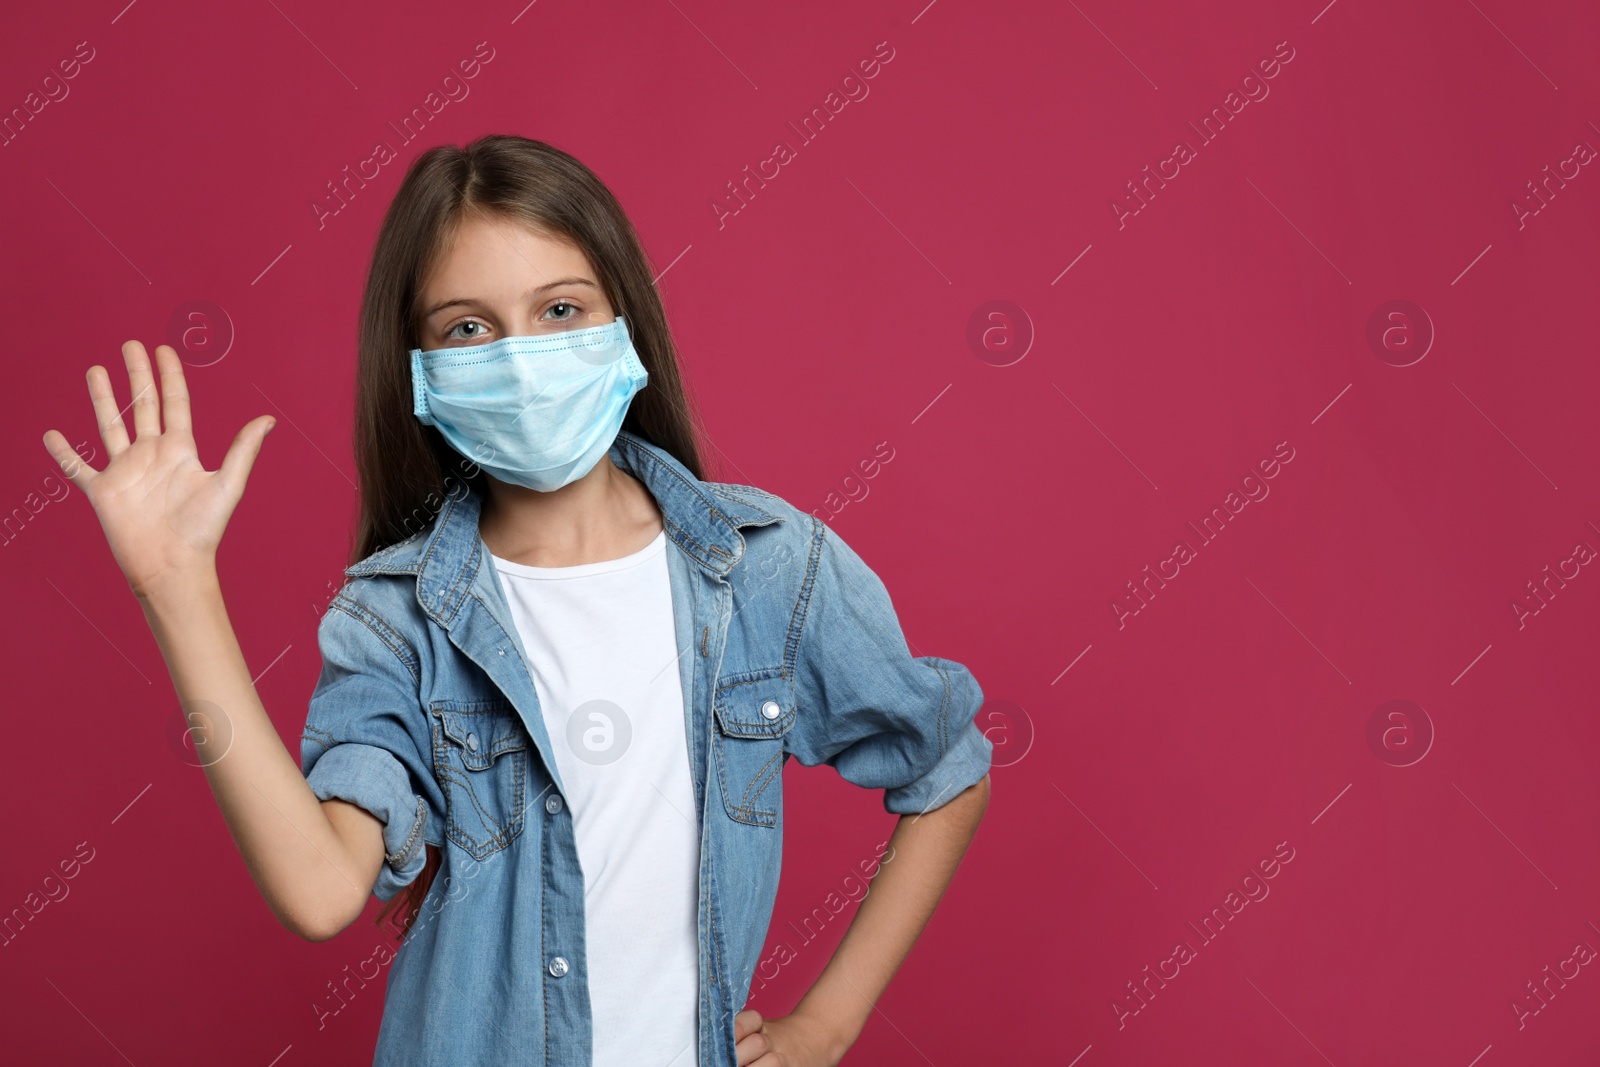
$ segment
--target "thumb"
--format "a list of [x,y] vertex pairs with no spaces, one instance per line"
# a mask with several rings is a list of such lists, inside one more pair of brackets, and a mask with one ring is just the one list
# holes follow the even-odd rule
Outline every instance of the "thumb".
[[261,416],[249,422],[239,431],[224,458],[218,472],[236,497],[242,493],[245,482],[259,453],[266,436],[277,423],[273,416]]

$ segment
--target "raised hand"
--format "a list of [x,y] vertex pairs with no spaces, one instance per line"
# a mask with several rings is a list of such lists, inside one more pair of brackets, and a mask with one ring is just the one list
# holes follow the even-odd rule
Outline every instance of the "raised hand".
[[200,463],[191,430],[190,402],[182,364],[173,347],[162,345],[155,350],[160,373],[160,395],[144,345],[132,339],[121,346],[130,386],[135,437],[131,443],[106,368],[96,364],[86,373],[89,391],[109,461],[97,472],[75,454],[62,434],[53,428],[43,435],[44,445],[72,483],[84,492],[97,514],[115,558],[136,595],[145,599],[169,584],[187,581],[214,567],[216,550],[228,521],[242,495],[247,477],[266,435],[276,420],[263,415],[247,423],[238,433],[217,471],[206,471]]

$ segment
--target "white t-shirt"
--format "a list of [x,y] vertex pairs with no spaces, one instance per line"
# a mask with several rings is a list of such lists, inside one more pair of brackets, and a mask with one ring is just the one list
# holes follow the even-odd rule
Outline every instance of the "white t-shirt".
[[593,1067],[691,1067],[696,1058],[698,983],[697,925],[699,846],[664,530],[647,547],[618,559],[557,568],[531,567],[492,557],[529,660],[545,723],[568,799],[585,885],[586,937],[594,1036]]

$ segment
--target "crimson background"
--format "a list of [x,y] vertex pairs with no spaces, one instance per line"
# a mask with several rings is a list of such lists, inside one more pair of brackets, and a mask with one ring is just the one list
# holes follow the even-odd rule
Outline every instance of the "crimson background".
[[[234,621],[272,717],[294,751],[317,668],[317,615],[339,582],[355,500],[349,442],[356,312],[366,262],[385,203],[421,146],[505,131],[548,140],[587,161],[621,197],[654,258],[721,479],[755,483],[825,517],[887,581],[914,649],[968,663],[984,687],[997,764],[987,819],[943,903],[846,1063],[1580,1064],[1600,1057],[1600,978],[1589,965],[1518,1025],[1523,985],[1600,938],[1595,658],[1600,582],[1585,567],[1520,626],[1511,602],[1581,544],[1600,546],[1594,355],[1598,178],[1587,165],[1521,226],[1512,202],[1581,143],[1599,145],[1594,7],[1505,2],[978,5],[959,0],[760,6],[709,2],[240,4],[99,0],[7,14],[0,105],[9,113],[83,40],[95,56],[0,152],[9,347],[0,565],[12,754],[0,798],[13,819],[0,878],[0,912],[20,907],[81,841],[94,857],[0,952],[7,1053],[14,1063],[345,1064],[369,1059],[383,999],[376,982],[318,1029],[314,1004],[380,941],[369,915],[330,943],[304,944],[279,928],[254,887],[203,780],[170,743],[177,712],[159,654],[81,493],[48,501],[44,429],[99,446],[82,373],[102,361],[126,400],[121,341],[164,342],[173,313],[200,299],[224,310],[188,351],[202,458],[212,466],[248,417],[278,414],[220,563]],[[875,794],[791,764],[784,879],[768,944],[794,953],[764,967],[750,1006],[781,1015],[817,975],[848,920],[827,904],[893,829]],[[1283,441],[1295,458],[1137,614],[1120,620],[1110,604]],[[1411,300],[1437,331],[1424,359],[1400,368],[1366,340],[1376,308]],[[494,56],[412,144],[390,128],[482,41]],[[1295,55],[1211,145],[1189,130],[1283,41]],[[1189,929],[1283,841],[1295,856],[1210,944]],[[894,56],[811,144],[790,129],[883,41]],[[1182,137],[1199,155],[1121,226],[1111,202]],[[400,155],[319,227],[314,201],[383,139]],[[799,155],[721,223],[714,202],[783,138]],[[1113,1006],[1183,938],[1197,956],[1133,1015]],[[1387,748],[1367,739],[1375,709],[1398,698],[1423,709]],[[982,346],[968,344],[973,317],[994,299],[1014,305]],[[847,480],[884,440],[895,456],[870,479]]]

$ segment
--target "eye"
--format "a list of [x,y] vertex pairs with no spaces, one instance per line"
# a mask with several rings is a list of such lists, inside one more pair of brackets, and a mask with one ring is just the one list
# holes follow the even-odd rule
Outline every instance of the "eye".
[[[447,329],[443,335],[446,340],[474,340],[481,336],[483,331],[488,328],[483,324],[472,320],[464,320]],[[476,327],[478,332],[467,334],[458,334],[457,331],[467,327]]]
[[555,311],[560,308],[565,308],[571,313],[569,314],[556,317],[553,321],[561,322],[572,321],[578,316],[579,310],[577,306],[566,301],[562,300],[551,306],[546,313],[547,315]]

